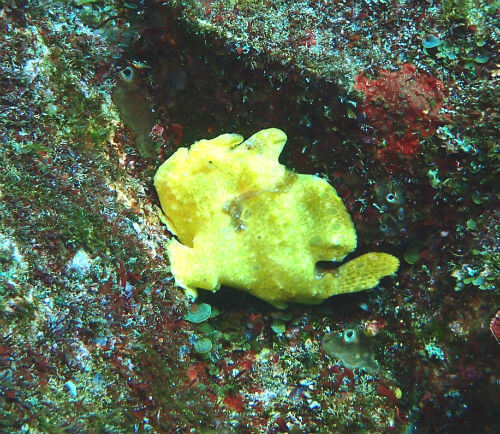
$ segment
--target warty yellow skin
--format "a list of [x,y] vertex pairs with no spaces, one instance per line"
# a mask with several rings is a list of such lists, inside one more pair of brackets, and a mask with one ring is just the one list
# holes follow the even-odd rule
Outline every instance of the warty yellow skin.
[[272,128],[260,131],[245,141],[238,134],[225,134],[210,140],[200,140],[188,148],[180,148],[158,168],[154,181],[168,228],[177,237],[168,244],[168,254],[176,284],[195,294],[198,287],[215,292],[223,285],[243,290],[281,308],[288,302],[315,304],[333,295],[358,291],[375,287],[381,278],[397,271],[399,260],[393,256],[383,253],[368,253],[341,265],[332,272],[323,272],[315,265],[319,261],[340,261],[356,247],[356,235],[353,223],[345,207],[332,186],[317,176],[293,173],[277,161],[286,141],[286,134],[280,130]]

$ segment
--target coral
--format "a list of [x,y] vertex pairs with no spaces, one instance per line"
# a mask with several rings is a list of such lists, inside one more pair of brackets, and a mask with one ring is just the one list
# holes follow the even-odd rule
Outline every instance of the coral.
[[446,94],[443,82],[424,73],[419,73],[413,65],[403,64],[399,71],[380,70],[379,79],[371,80],[364,76],[358,74],[355,78],[354,88],[364,93],[365,99],[361,107],[371,125],[376,129],[379,143],[385,142],[385,147],[377,149],[377,156],[382,159],[395,154],[408,158],[413,156],[421,151],[420,140],[433,134],[439,126],[449,119],[441,111]]
[[159,168],[155,176],[155,184],[169,229],[180,241],[172,240],[167,248],[177,285],[191,291],[201,288],[217,292],[222,284],[244,290],[274,305],[290,301],[315,304],[332,295],[353,292],[374,287],[381,278],[397,270],[399,263],[398,258],[382,253],[368,253],[342,265],[332,272],[321,271],[315,264],[319,261],[340,261],[356,247],[356,233],[350,217],[333,187],[319,177],[293,173],[277,162],[286,141],[286,135],[279,129],[261,130],[245,141],[238,134],[224,134],[212,140],[200,140],[189,149],[181,148]]

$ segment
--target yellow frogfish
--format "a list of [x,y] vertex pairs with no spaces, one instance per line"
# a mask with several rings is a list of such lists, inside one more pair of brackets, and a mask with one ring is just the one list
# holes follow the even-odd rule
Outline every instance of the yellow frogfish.
[[400,264],[397,258],[387,253],[368,253],[347,262],[330,271],[318,266],[319,261],[340,261],[356,247],[356,232],[352,221],[342,201],[329,183],[318,176],[295,173],[277,161],[287,139],[285,132],[271,127],[258,132],[245,141],[239,134],[224,134],[210,140],[199,140],[189,148],[179,148],[156,172],[154,182],[169,231],[177,236],[168,243],[168,255],[176,284],[195,297],[199,288],[215,292],[223,285],[245,291],[277,307],[283,307],[289,302],[316,304],[333,295],[360,291],[375,287],[381,278],[395,272]]

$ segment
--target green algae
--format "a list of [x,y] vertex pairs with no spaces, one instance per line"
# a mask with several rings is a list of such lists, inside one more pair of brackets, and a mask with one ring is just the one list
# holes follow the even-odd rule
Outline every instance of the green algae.
[[[69,241],[77,245],[83,246],[91,252],[106,250],[111,233],[109,227],[103,220],[101,215],[93,211],[88,198],[82,199],[90,205],[85,207],[80,203],[74,202],[60,192],[56,190],[38,174],[24,168],[11,159],[0,153],[0,164],[4,164],[7,169],[2,175],[0,179],[4,185],[3,192],[11,200],[16,199],[18,203],[29,205],[30,212],[38,212],[37,227],[41,233],[58,232],[64,241]],[[48,209],[59,209],[57,221],[49,214],[42,211]],[[41,168],[42,174],[49,170]],[[16,182],[12,182],[15,178]]]
[[203,338],[194,342],[193,347],[196,352],[202,354],[209,353],[212,349],[213,345],[211,340],[207,338]]
[[206,303],[201,303],[197,304],[193,304],[188,312],[185,316],[185,319],[193,323],[200,323],[206,321],[211,316],[212,310],[211,306]]
[[[495,1],[491,5],[485,4],[488,3],[480,0],[444,0],[441,5],[443,18],[448,21],[455,21],[453,20],[468,22],[466,23],[476,25],[481,23],[482,15],[489,13],[495,10]],[[497,6],[498,8],[498,1]]]

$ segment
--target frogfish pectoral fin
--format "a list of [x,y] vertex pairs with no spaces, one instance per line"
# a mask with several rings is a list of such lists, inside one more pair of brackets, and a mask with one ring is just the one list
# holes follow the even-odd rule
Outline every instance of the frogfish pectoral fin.
[[376,286],[382,278],[391,274],[397,270],[399,266],[399,260],[395,257],[389,254],[371,252],[354,259],[338,267],[334,272],[326,273],[320,280],[322,288],[322,292],[330,296],[339,294],[355,292],[372,288]]
[[210,259],[210,255],[200,255],[198,251],[192,248],[188,247],[173,239],[168,245],[168,254],[170,261],[171,271],[175,278],[175,283],[189,292],[196,292],[196,288],[200,288],[216,292],[220,286],[217,276],[213,273],[214,267]]

